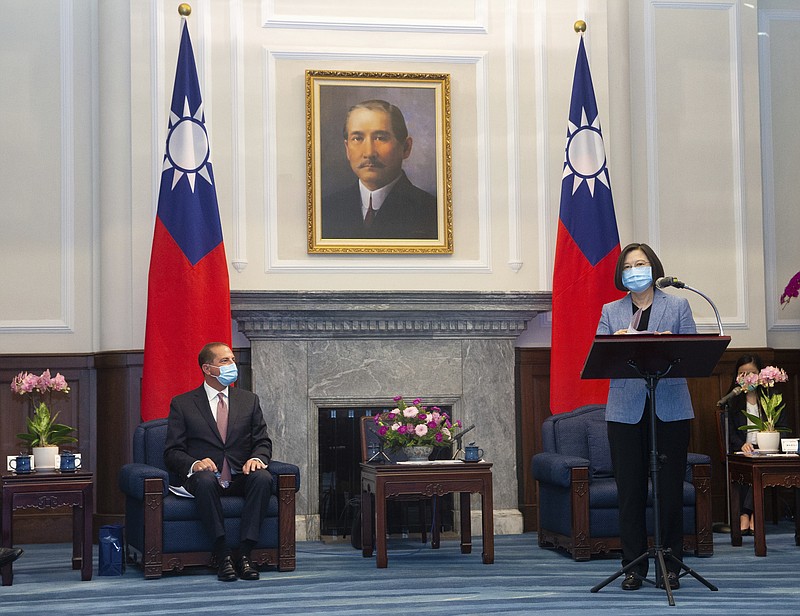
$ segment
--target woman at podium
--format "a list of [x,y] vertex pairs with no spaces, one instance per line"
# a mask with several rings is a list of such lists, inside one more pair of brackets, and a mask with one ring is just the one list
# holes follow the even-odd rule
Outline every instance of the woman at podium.
[[[606,410],[606,416],[613,468],[619,496],[619,522],[623,567],[648,551],[646,520],[650,446],[648,400],[645,380],[640,378],[611,379]],[[688,301],[684,298],[668,294],[654,286],[654,281],[664,276],[664,268],[657,255],[647,244],[631,243],[623,249],[617,262],[615,273],[615,287],[628,293],[621,299],[604,305],[597,331],[598,335],[646,333],[696,334],[696,327]],[[656,393],[657,450],[663,460],[659,470],[660,520],[663,546],[681,560],[683,539],[682,492],[690,433],[690,421],[694,416],[688,387],[685,378],[664,378],[659,382]],[[624,590],[638,590],[647,574],[649,559],[645,558],[638,563],[635,570],[630,570],[621,584]],[[668,558],[667,566],[670,588],[679,588],[679,566]]]

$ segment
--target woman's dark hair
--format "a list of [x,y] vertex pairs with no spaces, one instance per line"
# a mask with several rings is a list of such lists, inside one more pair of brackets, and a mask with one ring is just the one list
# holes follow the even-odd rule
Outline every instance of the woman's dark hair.
[[758,354],[746,354],[738,358],[736,363],[734,373],[731,384],[728,391],[731,391],[738,386],[737,379],[741,367],[751,363],[755,365],[759,372],[766,366]]
[[629,290],[622,284],[622,274],[625,257],[632,251],[638,249],[642,250],[645,254],[651,266],[653,281],[664,276],[664,269],[660,260],[651,247],[643,243],[630,243],[622,251],[618,259],[616,267],[614,280],[616,288],[621,291],[626,292]]

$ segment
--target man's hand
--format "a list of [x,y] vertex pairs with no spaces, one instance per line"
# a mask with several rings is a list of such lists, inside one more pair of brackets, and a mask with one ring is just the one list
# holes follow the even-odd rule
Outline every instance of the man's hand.
[[242,472],[246,475],[248,475],[253,471],[259,471],[263,469],[267,468],[267,465],[257,458],[251,458],[246,462],[242,468]]
[[209,458],[205,458],[195,462],[190,469],[192,473],[196,472],[205,471],[217,472],[217,467],[213,460]]
[[243,473],[246,475],[253,471],[261,470],[267,467],[260,459],[252,458],[247,460],[243,467]]

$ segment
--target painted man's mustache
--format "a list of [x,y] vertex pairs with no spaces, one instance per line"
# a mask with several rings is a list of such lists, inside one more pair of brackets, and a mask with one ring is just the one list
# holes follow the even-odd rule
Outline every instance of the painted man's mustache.
[[368,168],[383,168],[386,166],[385,165],[377,161],[365,161],[359,165],[359,169]]

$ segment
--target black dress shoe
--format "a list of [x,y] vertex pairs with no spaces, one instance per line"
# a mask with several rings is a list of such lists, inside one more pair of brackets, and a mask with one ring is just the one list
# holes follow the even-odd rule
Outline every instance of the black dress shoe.
[[239,569],[238,573],[240,578],[244,580],[258,580],[260,576],[258,570],[253,567],[248,557],[242,556],[239,562]]
[[232,560],[230,556],[225,556],[222,560],[219,565],[217,574],[218,580],[227,582],[236,580],[237,578],[236,572],[234,568]]
[[621,586],[622,589],[628,591],[633,591],[637,590],[642,587],[642,582],[640,577],[633,573],[628,573],[622,583]]
[[[667,574],[669,586],[671,590],[675,590],[680,588],[680,584],[678,574],[674,572],[669,571]],[[662,589],[664,588],[663,581],[663,577],[658,577],[656,587]]]
[[7,565],[14,562],[16,560],[23,554],[23,550],[20,548],[10,548],[2,547],[0,550],[0,567]]
[[741,530],[741,535],[744,536],[753,536],[753,532],[750,528]]

